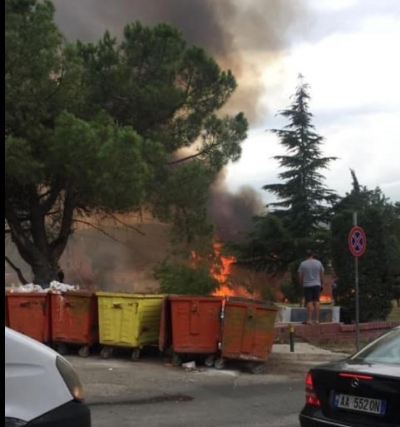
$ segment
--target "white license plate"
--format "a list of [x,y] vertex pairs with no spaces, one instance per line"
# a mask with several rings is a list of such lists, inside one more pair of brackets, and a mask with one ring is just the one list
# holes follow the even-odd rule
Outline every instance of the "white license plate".
[[378,415],[384,415],[386,410],[386,402],[382,400],[355,396],[342,394],[335,394],[333,403],[336,408],[344,409],[361,412],[373,414]]

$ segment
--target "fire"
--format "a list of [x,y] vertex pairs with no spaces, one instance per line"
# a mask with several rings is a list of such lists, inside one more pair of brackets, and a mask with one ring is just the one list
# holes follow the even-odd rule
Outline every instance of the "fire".
[[210,270],[211,275],[222,285],[226,284],[229,278],[231,271],[232,266],[236,261],[235,257],[231,256],[225,256],[221,255],[221,251],[222,245],[218,243],[214,243],[214,251],[216,258],[220,260],[221,265],[213,265]]
[[[243,286],[232,282],[232,269],[237,259],[233,256],[222,255],[222,244],[217,242],[214,245],[214,257],[216,260],[209,270],[210,275],[218,281],[220,287],[211,295],[218,296],[233,296],[247,298],[255,297],[260,298],[259,294],[253,295]],[[201,260],[201,257],[194,251],[191,252],[190,260],[192,267],[195,268]]]
[[251,297],[250,293],[242,286],[238,285],[230,286],[231,275],[232,271],[232,266],[236,263],[236,258],[233,256],[226,256],[221,254],[222,244],[220,243],[214,243],[214,253],[217,259],[219,259],[220,265],[216,264],[212,266],[210,270],[210,274],[217,280],[219,284],[219,288],[212,294],[215,296],[228,296]]
[[328,295],[320,295],[320,302],[323,303],[330,303],[332,302],[332,298]]

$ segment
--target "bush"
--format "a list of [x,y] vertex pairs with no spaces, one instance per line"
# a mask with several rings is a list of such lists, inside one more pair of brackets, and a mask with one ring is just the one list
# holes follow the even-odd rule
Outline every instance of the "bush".
[[269,286],[268,286],[264,288],[263,289],[261,295],[264,300],[272,302],[276,302],[276,295],[274,289]]
[[185,264],[176,262],[170,262],[164,261],[154,269],[154,277],[160,282],[160,292],[167,294],[190,295],[210,295],[220,286],[217,280],[210,276],[208,269],[204,267],[193,268]]
[[291,303],[301,303],[302,289],[301,287],[296,285],[289,281],[285,281],[287,282],[282,283],[280,287],[281,290],[287,300]]

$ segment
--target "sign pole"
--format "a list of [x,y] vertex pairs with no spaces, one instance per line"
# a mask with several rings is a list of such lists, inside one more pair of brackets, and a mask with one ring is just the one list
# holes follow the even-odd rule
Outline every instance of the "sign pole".
[[[358,351],[360,346],[359,339],[359,269],[358,256],[354,256],[355,278],[355,318],[356,326],[355,324],[356,330],[356,350]],[[353,224],[356,228],[357,224],[357,212],[353,212]]]
[[360,346],[359,339],[359,318],[360,314],[359,299],[359,265],[358,258],[364,254],[366,250],[367,242],[367,238],[365,232],[362,228],[357,226],[357,212],[353,212],[353,221],[354,225],[349,233],[348,240],[349,248],[351,253],[354,257],[355,279],[355,316],[356,348],[358,352]]

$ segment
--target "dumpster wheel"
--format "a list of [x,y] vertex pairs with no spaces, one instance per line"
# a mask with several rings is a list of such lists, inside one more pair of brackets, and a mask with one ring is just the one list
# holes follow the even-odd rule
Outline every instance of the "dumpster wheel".
[[260,375],[265,373],[267,369],[267,368],[265,363],[253,363],[250,368],[252,373],[255,374]]
[[79,349],[78,353],[80,357],[87,358],[90,354],[90,349],[88,345],[85,345]]
[[103,347],[100,353],[100,357],[104,359],[107,359],[111,357],[113,350],[112,352],[112,348],[108,347]]
[[208,355],[204,360],[204,364],[205,366],[210,368],[214,366],[215,360],[215,356],[213,355]]
[[214,367],[219,370],[221,370],[225,368],[225,361],[222,357],[215,359]]
[[173,366],[180,366],[182,363],[182,359],[180,355],[176,353],[173,353],[172,357],[172,361],[171,361]]
[[137,348],[133,350],[131,356],[132,361],[136,362],[139,361],[140,355],[140,350],[141,349]]

